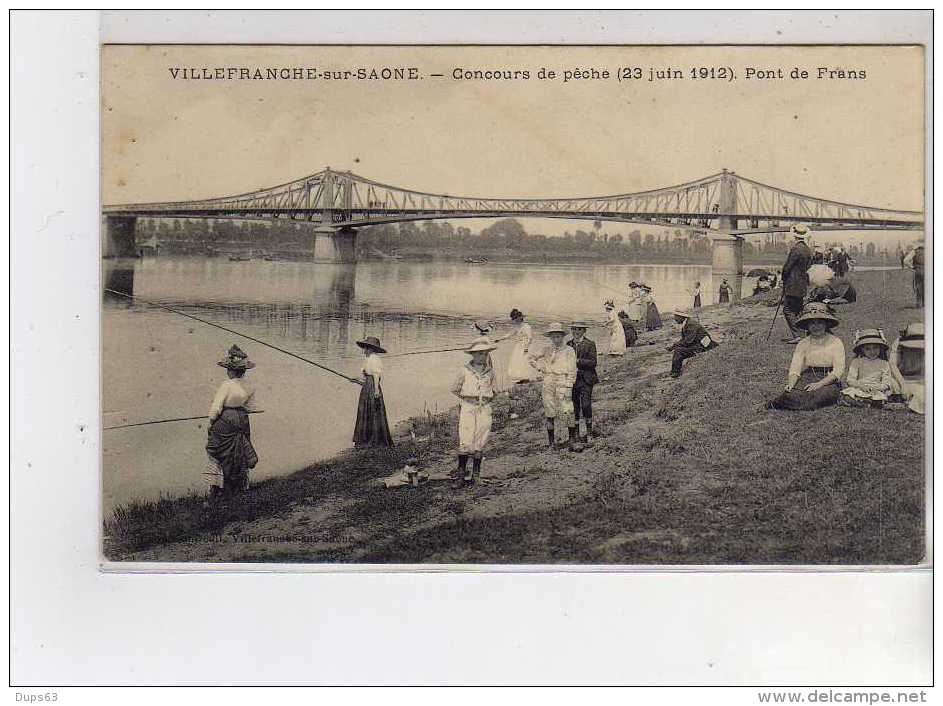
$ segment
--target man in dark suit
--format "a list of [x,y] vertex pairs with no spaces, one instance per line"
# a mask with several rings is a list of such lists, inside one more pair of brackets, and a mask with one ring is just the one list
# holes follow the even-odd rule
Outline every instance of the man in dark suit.
[[584,420],[587,434],[582,440],[584,444],[590,436],[595,437],[599,435],[593,428],[592,394],[594,385],[599,381],[596,370],[597,362],[597,352],[595,342],[585,337],[588,326],[587,322],[578,321],[571,324],[572,339],[567,344],[575,349],[577,361],[577,374],[576,381],[573,386],[572,397],[577,427],[581,416]]
[[783,293],[782,304],[783,314],[792,334],[791,338],[782,339],[785,343],[797,344],[801,339],[800,331],[795,326],[795,321],[801,312],[809,285],[808,270],[812,263],[812,252],[805,242],[809,232],[808,228],[802,224],[795,224],[791,229],[795,241],[789,252],[782,270]]
[[687,310],[676,310],[672,313],[677,324],[682,324],[681,338],[673,344],[668,346],[667,350],[673,353],[672,361],[671,378],[680,378],[684,360],[717,346],[707,331]]
[[919,243],[909,255],[905,259],[905,264],[912,268],[914,273],[913,286],[917,308],[924,308],[924,246]]

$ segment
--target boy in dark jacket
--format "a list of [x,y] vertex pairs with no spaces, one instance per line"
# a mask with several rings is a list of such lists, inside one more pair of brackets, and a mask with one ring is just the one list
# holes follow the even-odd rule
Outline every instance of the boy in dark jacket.
[[666,348],[673,352],[671,378],[681,377],[683,361],[702,352],[717,346],[703,326],[687,312],[682,310],[677,310],[672,313],[676,322],[683,325],[680,340]]
[[577,373],[576,380],[573,386],[572,397],[576,422],[578,428],[580,417],[584,419],[587,434],[582,439],[584,444],[590,436],[595,437],[599,435],[593,429],[592,395],[593,387],[599,380],[596,372],[597,360],[596,344],[585,336],[589,324],[581,321],[571,323],[572,340],[568,341],[568,345],[574,348],[577,360]]

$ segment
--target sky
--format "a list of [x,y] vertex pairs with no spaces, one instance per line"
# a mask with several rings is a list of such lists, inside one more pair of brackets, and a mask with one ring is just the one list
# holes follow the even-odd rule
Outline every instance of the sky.
[[[278,47],[104,46],[102,60],[102,197],[104,203],[177,200],[228,195],[283,183],[330,167],[355,172],[376,181],[419,190],[482,197],[576,197],[642,191],[692,180],[727,168],[760,181],[808,195],[879,207],[922,211],[924,202],[924,57],[918,47]],[[382,67],[416,67],[420,81],[332,81],[174,80],[170,68],[227,67],[299,67],[336,70]],[[529,70],[530,80],[461,80],[451,77],[454,70]],[[732,67],[738,80],[691,80],[691,67]],[[865,70],[867,79],[816,79],[817,67]],[[612,78],[562,81],[563,70],[608,69]],[[744,79],[749,68],[784,71],[785,79]],[[680,69],[686,78],[648,82],[651,70]],[[544,221],[543,233],[553,234],[589,224]],[[642,79],[615,80],[619,68],[639,69]],[[788,80],[792,68],[809,70],[810,79]],[[556,79],[537,79],[541,66],[556,71]]]

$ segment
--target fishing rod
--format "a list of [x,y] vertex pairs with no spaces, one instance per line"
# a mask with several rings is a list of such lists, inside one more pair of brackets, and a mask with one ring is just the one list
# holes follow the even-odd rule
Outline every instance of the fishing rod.
[[[391,358],[415,355],[428,354],[447,352],[457,352],[467,350],[467,345],[462,347],[428,350],[411,351],[402,353],[387,355],[386,358]],[[492,342],[496,345],[501,342]]]
[[447,352],[453,352],[464,351],[467,347],[459,347],[457,348],[452,348],[428,350],[423,350],[387,355],[386,358],[391,358],[415,355],[428,354]]
[[[193,417],[166,419],[134,423],[104,427],[103,430],[109,430],[133,427],[183,421],[202,420],[208,419],[208,415],[202,415]],[[247,411],[248,414],[259,414],[264,413],[264,410],[259,410],[255,411]]]
[[247,339],[307,363],[358,385],[363,385],[360,381],[344,374],[272,344],[240,332],[162,304],[150,301],[111,289],[105,288],[104,291],[127,298],[133,301],[137,300],[144,303],[197,321]]

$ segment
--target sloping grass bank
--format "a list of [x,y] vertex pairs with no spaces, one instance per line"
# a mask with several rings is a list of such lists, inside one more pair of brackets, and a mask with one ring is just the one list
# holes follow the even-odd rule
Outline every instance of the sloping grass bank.
[[[500,401],[493,444],[485,464],[486,484],[456,492],[443,483],[389,490],[374,485],[415,450],[405,441],[392,454],[351,452],[288,477],[262,482],[244,497],[204,507],[202,499],[190,498],[121,509],[106,526],[106,556],[117,559],[162,560],[414,563],[793,564],[914,564],[924,557],[924,418],[906,411],[836,408],[807,413],[769,412],[763,404],[783,387],[792,347],[780,343],[786,327],[778,322],[769,343],[765,338],[773,309],[749,304],[732,309],[707,309],[701,319],[725,338],[720,348],[686,362],[682,379],[670,381],[665,343],[677,336],[675,329],[642,336],[658,344],[634,349],[623,359],[602,358],[596,422],[606,435],[581,455],[545,450],[537,389],[524,392],[521,399]],[[881,325],[892,339],[897,329],[923,316],[911,307],[908,273],[894,271],[855,274],[859,303],[842,308],[838,333],[848,346],[855,328]],[[422,447],[424,466],[441,471],[452,464],[455,411],[422,421],[419,436],[431,437]],[[286,537],[286,541],[239,544],[239,537],[269,533]]]

